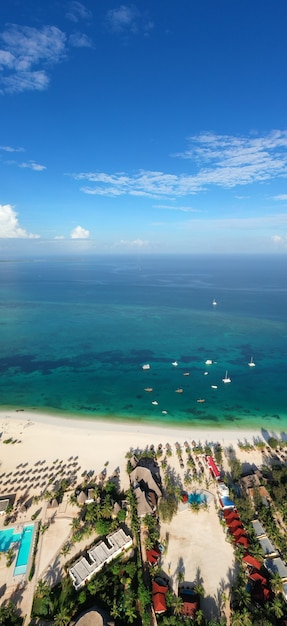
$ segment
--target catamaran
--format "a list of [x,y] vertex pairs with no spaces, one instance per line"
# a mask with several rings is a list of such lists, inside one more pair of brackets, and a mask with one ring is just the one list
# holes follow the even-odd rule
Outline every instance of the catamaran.
[[255,367],[256,364],[255,364],[253,360],[253,356],[252,355],[249,364],[248,362],[249,367]]

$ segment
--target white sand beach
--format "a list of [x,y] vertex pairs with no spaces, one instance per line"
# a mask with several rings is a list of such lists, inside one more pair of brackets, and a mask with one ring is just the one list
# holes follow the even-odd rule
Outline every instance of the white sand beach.
[[[193,439],[203,444],[213,442],[220,442],[223,447],[231,445],[237,447],[238,442],[246,440],[252,443],[256,437],[262,439],[260,431],[236,429],[196,428],[182,428],[167,426],[158,427],[150,424],[139,424],[135,422],[114,422],[57,417],[27,410],[20,412],[11,410],[0,411],[1,457],[1,464],[2,472],[14,472],[19,464],[27,463],[31,467],[39,461],[45,460],[45,465],[50,467],[58,458],[66,463],[70,457],[77,458],[80,472],[94,470],[97,475],[106,467],[108,475],[119,467],[123,489],[129,485],[125,474],[126,460],[125,455],[129,450],[138,448],[143,449],[147,446],[169,442],[172,446],[177,440],[182,445],[186,439],[190,444]],[[11,437],[16,443],[2,444]],[[242,452],[237,448],[238,455],[242,457]]]

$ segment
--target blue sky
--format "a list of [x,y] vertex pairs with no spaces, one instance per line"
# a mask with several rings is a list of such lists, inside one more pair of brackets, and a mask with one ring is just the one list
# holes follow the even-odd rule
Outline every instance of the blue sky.
[[286,75],[287,42],[286,33],[287,6],[285,0],[199,0],[135,0],[132,4],[110,0],[51,0],[48,4],[42,0],[10,0],[0,7],[0,258],[14,254],[115,253],[139,251],[143,253],[190,252],[240,252],[277,253],[287,251],[287,98]]

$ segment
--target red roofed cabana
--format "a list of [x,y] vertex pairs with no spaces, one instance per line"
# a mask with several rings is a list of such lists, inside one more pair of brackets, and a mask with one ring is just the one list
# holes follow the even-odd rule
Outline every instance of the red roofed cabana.
[[249,544],[248,539],[246,535],[242,535],[237,539],[235,539],[236,544],[239,545],[243,546],[246,550],[248,548]]
[[153,606],[155,613],[164,613],[167,609],[166,603],[166,599],[165,597],[168,590],[168,586],[164,584],[160,584],[158,583],[154,580],[152,583],[152,598]]
[[233,533],[239,529],[243,529],[243,526],[241,521],[239,520],[235,520],[228,524],[229,531]]
[[242,559],[243,564],[256,569],[259,570],[261,569],[262,565],[260,561],[248,554],[246,554]]
[[232,533],[235,540],[243,536],[247,537],[246,532],[244,528],[240,528],[242,529],[237,529]]
[[153,549],[149,550],[147,550],[146,553],[147,559],[148,561],[151,565],[156,564],[159,558],[159,554],[160,554],[157,550]]
[[213,477],[217,480],[221,479],[220,478],[220,471],[217,466],[214,460],[211,456],[206,456],[206,461],[209,469]]
[[228,522],[236,519],[240,519],[238,512],[232,509],[224,509],[223,512],[224,518],[227,524]]
[[249,578],[255,582],[260,582],[263,586],[267,586],[267,579],[263,576],[256,570],[254,570],[249,574]]
[[199,595],[194,592],[193,590],[189,589],[179,589],[179,596],[183,599],[183,604],[182,615],[194,619],[196,613],[199,608]]

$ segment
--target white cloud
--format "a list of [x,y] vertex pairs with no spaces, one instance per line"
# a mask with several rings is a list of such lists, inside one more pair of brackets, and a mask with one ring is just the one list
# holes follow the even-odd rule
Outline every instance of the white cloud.
[[287,237],[286,235],[284,236],[275,235],[271,237],[271,238],[274,244],[278,246],[283,246],[283,247],[287,246]]
[[149,246],[149,243],[150,242],[139,239],[134,239],[136,240],[120,240],[120,246],[122,246],[128,248],[145,248]]
[[0,85],[2,85],[2,92],[13,93],[18,93],[27,90],[43,90],[49,85],[49,78],[46,69],[38,69],[38,65],[50,66],[61,61],[65,56],[66,34],[54,26],[44,26],[39,29],[33,27],[10,24],[6,30],[0,33],[0,45],[2,45],[0,52],[0,69],[2,69],[2,77],[0,73]]
[[11,205],[0,205],[0,238],[10,238],[33,239],[38,239],[40,235],[29,233],[24,229],[20,227],[17,214],[14,209]]
[[0,146],[0,150],[10,153],[19,152],[25,152],[25,149],[20,147],[13,147],[9,146],[5,145],[7,146]]
[[22,164],[17,164],[22,168],[27,168],[31,169],[35,171],[42,171],[48,168],[45,167],[47,166],[41,165],[32,160],[29,160],[31,161],[20,163]]
[[237,186],[243,186],[287,177],[287,131],[273,131],[263,137],[239,137],[215,135],[210,133],[202,134],[191,138],[189,150],[176,156],[192,161],[190,167],[193,171],[189,173],[174,174],[157,171],[139,170],[132,174],[121,172],[112,173],[98,172],[86,172],[71,174],[75,180],[87,181],[94,184],[93,186],[83,186],[80,190],[87,194],[113,197],[122,195],[139,196],[161,199],[169,198],[169,200],[194,194],[207,189],[210,185],[228,189]]
[[280,194],[278,195],[273,197],[274,200],[285,201],[287,201],[287,194]]
[[69,8],[66,14],[66,18],[75,23],[79,22],[81,20],[87,20],[87,21],[91,20],[92,16],[92,12],[88,9],[80,2],[76,0],[72,0],[69,4]]
[[73,33],[75,34],[71,34],[69,38],[69,42],[72,47],[79,48],[89,48],[93,47],[92,41],[91,40],[86,34],[82,33]]
[[244,185],[257,181],[263,181],[280,176],[287,177],[287,157],[286,153],[287,143],[287,131],[275,130],[262,137],[240,137],[224,135],[216,135],[212,133],[205,133],[189,138],[190,147],[187,151],[173,155],[182,158],[191,160],[199,165],[204,164],[213,164],[200,169],[195,178],[199,186],[213,184],[228,188],[238,185]]
[[83,228],[82,226],[78,225],[78,226],[74,228],[70,235],[71,239],[89,239],[90,237],[90,231],[88,230]]
[[135,35],[142,33],[146,36],[150,33],[154,26],[145,13],[141,14],[137,8],[133,5],[122,5],[118,8],[109,10],[106,16],[106,23],[108,28],[113,32],[122,36]]
[[184,206],[180,206],[160,205],[153,205],[153,208],[164,209],[176,211],[187,212],[197,213],[202,211],[198,210],[200,209],[196,209],[192,207]]

